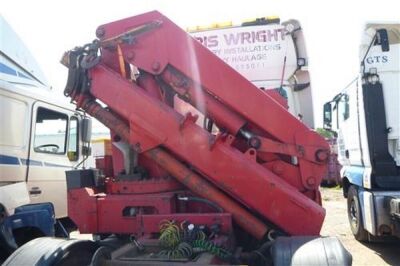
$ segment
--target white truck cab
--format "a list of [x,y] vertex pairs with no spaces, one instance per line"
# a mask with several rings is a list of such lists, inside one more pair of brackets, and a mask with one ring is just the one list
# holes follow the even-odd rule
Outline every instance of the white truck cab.
[[[74,110],[74,106],[65,100],[61,93],[57,93],[48,87],[45,78],[36,62],[25,46],[4,19],[0,17],[0,25],[2,37],[7,42],[0,42],[0,185],[0,253],[6,254],[33,237],[42,235],[55,234],[48,228],[54,228],[54,224],[47,225],[45,221],[49,222],[67,218],[67,196],[65,176],[65,170],[84,165],[83,161],[89,154],[90,120],[81,113]],[[43,221],[43,217],[52,216],[53,207],[55,212],[55,216]]]
[[292,114],[300,119],[307,125],[313,129],[314,123],[310,78],[308,70],[308,59],[303,32],[300,23],[296,20],[291,20],[281,23],[278,17],[266,17],[247,21],[234,26],[232,22],[216,23],[209,26],[199,26],[187,29],[192,36],[254,84],[268,93],[274,91],[278,95],[271,95],[284,105]]
[[338,136],[338,158],[343,167],[341,172],[344,194],[348,199],[348,216],[353,233],[358,240],[367,240],[373,237],[390,236],[400,237],[400,23],[372,23],[366,25],[363,34],[360,50],[360,75],[332,100],[324,105],[324,127],[336,131]]

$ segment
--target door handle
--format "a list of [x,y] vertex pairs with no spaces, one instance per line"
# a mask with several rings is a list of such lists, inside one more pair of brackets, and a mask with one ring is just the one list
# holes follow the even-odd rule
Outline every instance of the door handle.
[[39,187],[32,187],[30,191],[29,192],[30,195],[38,195],[42,193],[42,192]]

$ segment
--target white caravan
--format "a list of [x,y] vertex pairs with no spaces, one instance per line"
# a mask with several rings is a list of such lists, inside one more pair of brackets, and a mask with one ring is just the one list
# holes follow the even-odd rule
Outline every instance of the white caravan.
[[[4,19],[0,17],[1,40],[0,45],[0,195],[0,261],[18,246],[34,237],[45,235],[54,235],[54,223],[58,224],[59,228],[63,228],[59,221],[67,222],[67,196],[65,176],[65,170],[78,166],[87,156],[89,151],[90,125],[90,120],[74,110],[74,106],[66,101],[61,93],[57,94],[48,87],[43,74],[35,60],[21,41]],[[57,220],[54,219],[54,210]]]
[[355,238],[362,241],[387,236],[395,236],[400,237],[400,23],[394,24],[375,23],[366,25],[360,48],[360,75],[344,90],[324,105],[324,126],[337,132],[338,136],[339,160],[343,167],[341,173],[343,184],[344,195],[348,200],[348,215],[351,228]]

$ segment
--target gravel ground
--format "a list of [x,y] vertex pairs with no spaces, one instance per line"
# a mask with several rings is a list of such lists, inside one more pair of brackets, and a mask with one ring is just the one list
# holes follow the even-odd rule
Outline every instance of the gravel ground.
[[346,199],[343,198],[341,189],[337,189],[333,188],[329,189],[323,188],[322,191],[323,205],[327,212],[324,224],[320,235],[333,236],[338,237],[346,248],[353,256],[353,265],[372,265],[376,266],[381,265],[400,265],[400,242],[384,243],[361,243],[354,239],[348,222],[347,213],[347,206]]

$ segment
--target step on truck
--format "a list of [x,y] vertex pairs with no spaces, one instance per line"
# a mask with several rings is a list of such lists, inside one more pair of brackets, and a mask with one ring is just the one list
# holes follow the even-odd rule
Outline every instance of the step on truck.
[[[155,11],[98,26],[96,32],[97,38],[93,42],[66,52],[61,62],[70,69],[64,94],[71,98],[78,108],[96,118],[110,129],[112,140],[112,169],[91,169],[67,171],[68,213],[81,232],[93,234],[95,241],[40,238],[26,244],[11,255],[4,265],[22,264],[26,261],[51,265],[225,265],[351,265],[351,256],[336,238],[318,236],[326,213],[321,204],[319,184],[326,169],[329,147],[321,136],[309,128],[272,97],[261,90],[159,12]],[[218,130],[214,132],[196,124],[198,116],[190,112],[182,114],[174,107],[174,98],[179,98],[212,120]]]
[[[0,111],[1,115],[0,124],[0,262],[20,246],[26,242],[36,237],[43,236],[66,235],[69,228],[73,227],[73,223],[68,219],[66,202],[67,194],[65,175],[65,170],[78,166],[88,153],[88,141],[90,137],[90,121],[60,94],[55,93],[48,85],[43,73],[37,63],[21,40],[4,19],[0,17],[1,38],[0,47]],[[82,162],[81,167],[86,164]]]
[[365,26],[360,51],[360,74],[345,89],[324,105],[324,127],[337,133],[338,141],[339,161],[343,167],[341,173],[344,196],[347,197],[347,207],[350,226],[355,238],[361,241],[372,240],[392,236],[400,237],[400,23],[372,23]]

